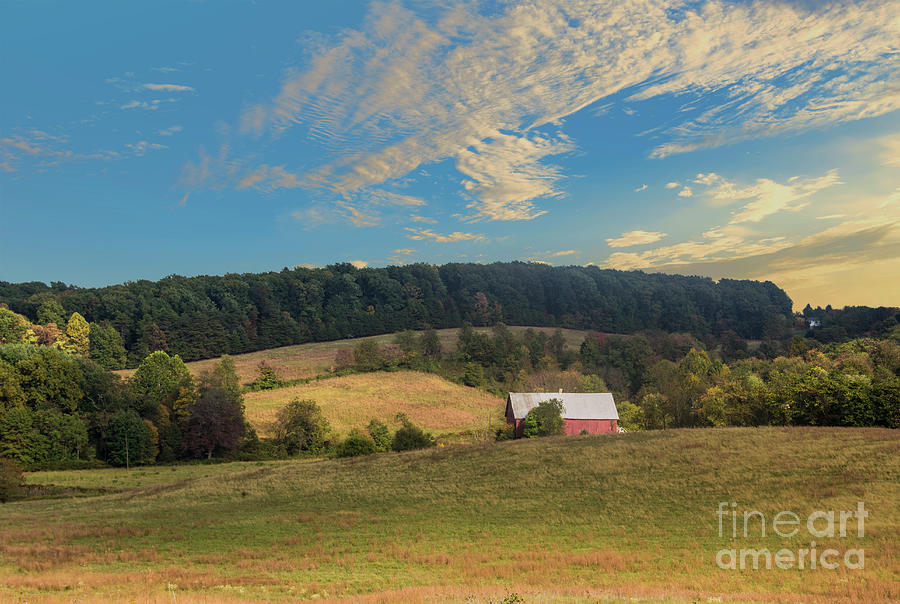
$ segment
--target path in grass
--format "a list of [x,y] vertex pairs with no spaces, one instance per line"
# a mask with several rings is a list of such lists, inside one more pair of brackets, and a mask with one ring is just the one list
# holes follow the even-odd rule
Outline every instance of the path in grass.
[[[360,598],[373,602],[485,601],[513,590],[530,602],[593,601],[630,597],[687,601],[879,602],[900,599],[900,432],[880,429],[753,428],[692,430],[545,439],[464,446],[354,459],[217,466],[211,475],[170,476],[163,470],[125,491],[100,497],[17,502],[0,506],[0,599],[39,601],[227,601],[248,598],[288,601],[314,596]],[[818,548],[865,548],[865,569],[725,571],[714,564],[720,548],[748,547],[797,550],[810,545],[805,529],[794,538],[719,538],[716,511],[719,501],[737,501],[740,510],[759,510],[769,518],[786,509],[805,517],[816,510],[852,510],[862,500],[869,512],[864,535],[816,539]],[[71,484],[112,485],[114,470],[72,472]]]

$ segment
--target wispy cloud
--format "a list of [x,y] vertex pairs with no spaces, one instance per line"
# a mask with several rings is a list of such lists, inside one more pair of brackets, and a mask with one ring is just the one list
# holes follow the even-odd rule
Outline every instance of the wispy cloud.
[[409,256],[416,252],[417,250],[410,248],[401,248],[399,249],[393,250],[393,253],[402,255],[407,256]]
[[437,224],[437,220],[433,218],[413,214],[409,216],[409,220],[413,222],[428,224]]
[[161,136],[172,136],[183,130],[183,127],[180,125],[175,125],[170,127],[158,130],[157,134]]
[[[286,75],[277,97],[248,109],[242,116],[243,131],[282,133],[299,125],[328,151],[324,163],[303,175],[304,182],[344,195],[406,175],[422,165],[450,159],[463,176],[461,185],[471,198],[472,219],[528,220],[546,213],[536,201],[561,195],[561,171],[544,163],[547,157],[572,151],[576,145],[561,134],[561,119],[624,90],[638,90],[628,99],[631,105],[666,94],[717,100],[673,115],[652,155],[659,157],[744,139],[806,129],[883,114],[900,106],[900,90],[889,82],[900,69],[894,0],[815,4],[752,2],[745,4],[709,0],[687,6],[665,0],[574,0],[563,6],[553,0],[536,0],[482,15],[478,3],[451,3],[419,15],[397,3],[375,3],[363,28],[343,32],[330,42],[319,42],[306,68]],[[556,130],[552,136],[537,128]]]
[[609,247],[616,248],[626,247],[649,244],[658,241],[667,236],[667,233],[657,232],[651,232],[640,230],[635,230],[623,233],[617,238],[609,238],[605,240]]
[[143,88],[154,91],[186,92],[192,92],[196,90],[193,87],[185,85],[165,83],[166,84],[152,83],[143,83]]
[[641,192],[647,189],[648,187],[648,185],[644,184],[639,187],[634,189],[634,192]]
[[672,189],[676,188],[680,186],[679,182],[672,181],[674,182],[668,182],[665,186],[666,189]]
[[486,241],[485,235],[463,232],[454,232],[446,235],[438,233],[428,229],[416,229],[407,227],[405,230],[411,232],[407,237],[412,240],[430,240],[441,243],[467,241]]
[[144,140],[131,144],[126,144],[125,146],[134,156],[144,156],[148,151],[155,150],[159,150],[168,148],[167,146],[162,144],[149,142],[145,140]]
[[579,253],[577,250],[564,250],[560,251],[553,252],[548,251],[544,252],[551,257],[559,257],[571,255],[575,255]]
[[361,269],[367,267],[370,263],[369,261],[359,260],[352,260],[348,262],[358,269]]
[[[704,261],[719,261],[774,252],[792,245],[783,237],[751,237],[750,232],[742,227],[729,226],[713,228],[707,231],[699,238],[684,242],[652,249],[641,252],[617,252],[610,255],[604,264],[608,268],[627,270],[650,268],[669,265],[686,264]],[[610,247],[625,247],[625,245],[617,246]]]
[[349,222],[355,226],[360,227],[376,226],[380,220],[377,216],[369,214],[347,202],[339,201],[335,204],[344,211],[343,213]]
[[36,128],[15,129],[8,135],[0,138],[0,169],[8,173],[17,172],[25,166],[39,171],[70,163],[97,160],[109,161],[123,159],[130,154],[131,149],[127,147],[120,151],[107,149],[75,150],[69,136],[63,133],[50,133]]
[[692,189],[688,186],[686,186],[682,188],[682,189],[678,194],[679,197],[692,197],[693,195]]
[[757,222],[771,215],[783,211],[798,211],[808,206],[813,195],[828,188],[842,184],[836,170],[831,170],[822,176],[811,178],[793,177],[783,184],[764,178],[758,179],[754,185],[740,186],[717,174],[698,174],[693,182],[710,187],[707,194],[714,200],[721,203],[750,200],[733,217],[730,223]]

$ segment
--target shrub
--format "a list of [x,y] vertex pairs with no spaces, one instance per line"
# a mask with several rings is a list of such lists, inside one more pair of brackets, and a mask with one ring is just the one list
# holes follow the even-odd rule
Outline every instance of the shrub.
[[395,432],[392,443],[392,449],[395,451],[404,451],[420,449],[431,447],[435,445],[435,441],[433,437],[425,432],[419,427],[415,425],[403,414],[398,414],[397,419],[403,426]]
[[370,340],[365,340],[358,343],[353,351],[355,368],[360,371],[376,371],[383,368],[385,364],[384,358],[377,342]]
[[516,427],[514,423],[509,423],[497,429],[495,435],[495,440],[500,441],[513,440],[516,436]]
[[254,391],[266,390],[278,388],[285,384],[278,376],[275,370],[265,360],[261,360],[257,367],[257,377],[250,385],[250,389]]
[[0,457],[0,502],[5,503],[21,496],[24,492],[24,481],[22,468],[13,461],[4,457]]
[[376,444],[374,440],[358,432],[352,432],[337,449],[336,454],[337,457],[351,457],[368,455],[376,453]]
[[274,428],[275,441],[284,447],[288,455],[295,455],[301,452],[316,454],[322,453],[325,449],[329,425],[316,402],[312,400],[305,400],[295,399],[278,412]]
[[529,412],[524,421],[523,430],[524,436],[530,438],[563,434],[563,429],[564,421],[561,415],[563,404],[559,399],[551,399],[547,401],[543,401]]
[[382,452],[390,450],[392,443],[392,438],[388,426],[382,422],[376,419],[372,419],[367,428],[369,435],[374,443],[377,451]]

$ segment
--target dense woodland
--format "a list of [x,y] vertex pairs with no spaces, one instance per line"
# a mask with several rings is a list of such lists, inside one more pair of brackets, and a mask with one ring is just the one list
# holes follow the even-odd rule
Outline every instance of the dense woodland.
[[792,301],[775,284],[746,281],[604,270],[593,267],[553,267],[541,264],[516,262],[487,264],[414,265],[358,269],[347,263],[319,269],[294,268],[272,273],[191,277],[171,276],[156,282],[142,281],[100,288],[80,288],[62,283],[0,283],[0,302],[36,323],[61,325],[76,311],[89,322],[111,328],[121,335],[128,367],[135,367],[148,353],[162,349],[187,361],[303,343],[390,333],[411,329],[460,327],[465,320],[477,326],[498,324],[562,327],[624,333],[650,329],[690,333],[698,337],[732,332],[743,339],[782,338],[791,327]]
[[[253,383],[241,384],[227,355],[203,375],[192,376],[174,349],[203,341],[175,309],[182,303],[211,305],[208,293],[186,298],[192,287],[244,283],[246,294],[257,301],[234,313],[240,345],[280,339],[279,324],[293,337],[324,336],[352,329],[358,335],[437,317],[460,324],[457,347],[444,351],[434,328],[397,330],[393,345],[380,346],[368,339],[336,352],[333,368],[317,380],[354,372],[413,370],[432,372],[456,382],[504,395],[510,391],[614,392],[623,428],[635,430],[683,427],[783,425],[882,426],[900,429],[900,308],[807,308],[795,317],[780,306],[791,302],[774,285],[580,269],[558,269],[519,264],[418,266],[358,271],[348,266],[237,277],[180,279],[87,291],[63,286],[3,286],[22,295],[7,298],[12,307],[30,312],[27,316],[0,303],[0,456],[29,468],[145,464],[215,457],[253,459],[305,454],[352,455],[433,445],[435,441],[403,417],[395,418],[396,433],[375,417],[365,433],[332,434],[314,401],[291,401],[278,416],[272,439],[260,439],[244,418],[243,391],[287,385],[264,363]],[[556,287],[565,293],[541,312],[543,323],[602,324],[619,334],[590,331],[578,348],[567,347],[562,333],[528,329],[516,335],[500,319],[509,316],[539,317],[535,304]],[[331,291],[301,311],[320,316],[321,331],[300,324],[271,291],[277,282]],[[433,277],[432,289],[419,289],[387,306],[367,297],[375,281],[382,278],[381,288],[412,292],[411,284],[390,278]],[[486,278],[505,271],[543,274],[551,283],[517,290]],[[608,299],[598,283],[608,279],[608,288],[628,292],[643,303],[607,302],[603,313],[592,309],[579,298]],[[133,302],[133,315],[105,315],[97,301],[115,297]],[[448,268],[482,274],[474,285],[446,284],[439,277]],[[138,337],[127,347],[130,326],[147,320],[146,313],[153,317],[153,338]],[[235,301],[210,307],[206,329],[240,305]],[[109,370],[123,367],[129,359],[139,359],[134,377],[124,380]],[[691,313],[666,306],[666,283]],[[86,304],[96,314],[69,312],[76,302]],[[607,322],[613,310],[623,320],[622,328]],[[350,299],[335,291],[340,285],[354,293]],[[537,291],[530,300],[516,292]],[[581,295],[572,293],[575,282],[582,285]],[[501,429],[495,437],[508,438],[509,431]],[[663,330],[658,323],[681,327]],[[256,299],[252,291],[270,292]]]

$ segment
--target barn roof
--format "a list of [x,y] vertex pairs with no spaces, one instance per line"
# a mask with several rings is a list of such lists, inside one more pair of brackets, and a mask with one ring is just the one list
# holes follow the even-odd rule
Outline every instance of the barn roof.
[[611,393],[565,393],[553,392],[551,393],[510,393],[508,399],[515,419],[524,419],[530,410],[538,406],[540,402],[547,401],[554,398],[563,401],[562,418],[567,419],[599,419],[610,420],[619,418],[613,397]]

